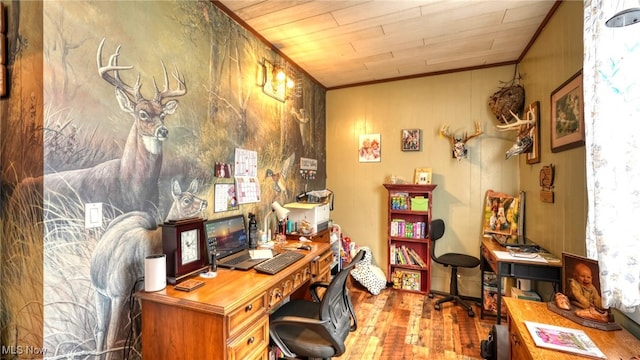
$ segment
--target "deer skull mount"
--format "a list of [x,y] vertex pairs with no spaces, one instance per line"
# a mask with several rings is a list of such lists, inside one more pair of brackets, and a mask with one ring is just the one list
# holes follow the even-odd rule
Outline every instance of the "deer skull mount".
[[502,116],[502,119],[506,125],[497,125],[498,130],[503,131],[517,130],[518,134],[516,139],[516,143],[512,145],[510,149],[506,153],[506,159],[509,159],[511,156],[531,151],[533,144],[533,137],[534,131],[537,125],[536,110],[534,106],[529,106],[525,115],[525,119],[520,119],[517,115],[510,111],[515,121],[510,123]]
[[444,125],[440,130],[440,136],[448,137],[452,146],[452,157],[459,161],[463,158],[467,157],[468,149],[467,151],[466,145],[467,141],[482,134],[483,132],[480,124],[476,120],[475,125],[476,129],[475,134],[469,135],[465,132],[464,137],[458,137],[453,134],[449,133],[449,125]]

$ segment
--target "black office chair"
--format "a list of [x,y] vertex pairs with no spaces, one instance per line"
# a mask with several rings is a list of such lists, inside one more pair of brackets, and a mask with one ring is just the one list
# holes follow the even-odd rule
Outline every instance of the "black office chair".
[[[364,251],[359,251],[349,264],[342,269],[332,280],[329,284],[320,282],[313,283],[310,288],[311,294],[315,301],[299,299],[290,301],[282,306],[270,316],[269,330],[271,339],[281,350],[286,357],[292,358],[303,356],[312,359],[318,358],[325,359],[342,355],[345,350],[344,342],[349,332],[357,329],[357,320],[346,285],[346,281],[350,271],[364,256]],[[321,287],[326,289],[321,299],[316,290]]]
[[[469,255],[457,253],[446,253],[439,256],[435,255],[435,242],[444,235],[445,229],[445,222],[441,219],[436,219],[431,221],[430,226],[430,234],[431,244],[430,255],[433,261],[443,265],[451,267],[450,290],[448,295],[436,301],[434,307],[437,311],[441,309],[440,304],[446,302],[453,301],[466,309],[470,317],[474,317],[475,314],[471,306],[464,302],[459,295],[458,290],[457,276],[458,272],[458,267],[472,268],[477,267],[480,263],[480,259]],[[433,298],[434,294],[430,292],[428,297]]]

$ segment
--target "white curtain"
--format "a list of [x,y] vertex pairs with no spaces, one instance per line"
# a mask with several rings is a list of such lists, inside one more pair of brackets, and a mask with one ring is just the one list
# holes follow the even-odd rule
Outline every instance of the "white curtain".
[[605,27],[605,21],[621,10],[640,6],[640,1],[608,0],[586,0],[584,15],[584,58],[583,77],[585,104],[586,165],[588,200],[588,214],[586,234],[587,257],[598,260],[603,304],[606,307],[614,307],[629,313],[640,314],[640,24],[616,28]]

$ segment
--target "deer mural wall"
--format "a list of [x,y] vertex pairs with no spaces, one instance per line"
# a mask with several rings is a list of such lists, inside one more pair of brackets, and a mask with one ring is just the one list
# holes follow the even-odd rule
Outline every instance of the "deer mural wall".
[[[92,284],[96,291],[96,306],[97,328],[95,336],[97,353],[105,353],[105,359],[111,359],[111,354],[108,350],[116,347],[122,330],[127,328],[124,320],[133,316],[124,311],[129,308],[128,297],[136,281],[144,275],[144,258],[149,255],[162,253],[162,232],[155,219],[151,214],[141,211],[133,211],[116,217],[109,225],[93,251],[90,268]],[[177,219],[195,216],[203,212],[208,205],[207,201],[195,195],[198,189],[198,180],[193,180],[186,191],[182,191],[179,182],[173,178],[171,186],[171,190],[174,201],[166,219]]]
[[168,138],[169,132],[164,123],[166,116],[174,113],[179,105],[177,100],[165,100],[185,95],[187,91],[185,80],[177,70],[172,74],[179,84],[175,90],[169,89],[169,80],[166,68],[163,62],[164,80],[164,90],[159,90],[154,78],[155,96],[150,100],[145,99],[140,92],[142,86],[139,73],[135,85],[130,86],[121,81],[120,72],[133,69],[133,66],[118,65],[118,58],[120,54],[120,45],[110,57],[107,64],[103,66],[102,53],[105,39],[101,40],[97,52],[97,65],[98,73],[104,80],[115,88],[115,96],[121,110],[133,116],[133,123],[125,144],[122,157],[103,162],[91,168],[73,170],[48,174],[45,178],[45,188],[51,195],[74,199],[84,202],[100,202],[112,205],[124,212],[136,210],[153,210],[157,205],[159,196],[158,191],[158,180],[162,164],[162,145]]
[[441,128],[439,132],[440,136],[447,137],[450,141],[452,148],[452,157],[459,161],[462,159],[467,157],[467,151],[466,144],[469,140],[482,134],[483,132],[480,123],[476,121],[475,124],[476,129],[475,134],[469,135],[465,132],[463,137],[458,137],[453,134],[449,132],[449,126],[445,125]]

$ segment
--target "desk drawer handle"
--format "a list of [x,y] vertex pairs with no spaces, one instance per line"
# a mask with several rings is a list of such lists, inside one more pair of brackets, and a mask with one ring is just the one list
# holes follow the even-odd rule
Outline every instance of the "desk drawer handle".
[[517,336],[514,334],[512,334],[512,341],[514,345],[518,345],[519,343]]
[[251,337],[247,340],[247,344],[250,345],[254,343],[255,342],[255,338],[253,336]]
[[248,304],[250,305],[246,306],[245,311],[246,312],[248,312],[252,310],[252,304]]

